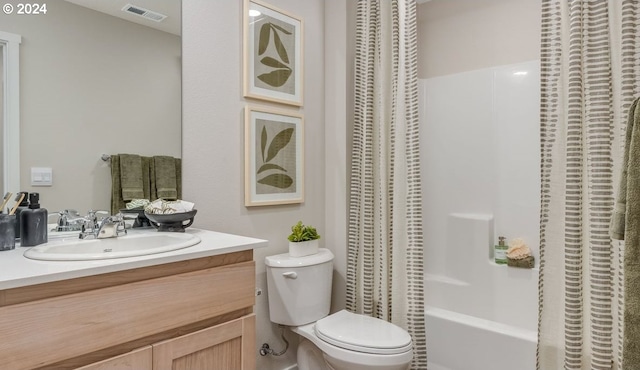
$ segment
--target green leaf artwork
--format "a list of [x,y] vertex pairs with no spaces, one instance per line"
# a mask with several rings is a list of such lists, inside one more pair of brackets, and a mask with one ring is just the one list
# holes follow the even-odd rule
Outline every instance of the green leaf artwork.
[[273,41],[276,52],[280,60],[268,56],[261,59],[260,63],[265,66],[277,69],[267,73],[262,74],[256,77],[266,84],[275,87],[281,87],[287,82],[293,71],[288,64],[290,63],[289,55],[280,35],[291,36],[292,32],[288,31],[282,27],[267,21],[260,28],[258,47],[258,55],[262,55],[266,52],[271,40],[271,36],[273,33]]
[[[263,159],[263,163],[256,172],[256,175],[269,170],[274,170],[284,172],[288,172],[286,169],[279,165],[274,163],[269,163],[277,156],[279,152],[287,146],[290,142],[294,132],[294,128],[287,128],[277,133],[267,147],[267,135],[266,126],[263,126],[261,134],[261,154]],[[289,176],[283,173],[274,173],[257,180],[258,183],[282,189],[289,188],[293,183],[293,179]]]
[[269,146],[268,153],[266,160],[267,163],[272,160],[278,153],[281,150],[289,143],[294,130],[292,127],[287,129],[283,130],[276,135]]
[[263,165],[258,169],[257,174],[269,170],[280,170],[284,172],[287,172],[287,170],[280,166],[279,165],[266,163],[266,164]]
[[262,132],[261,135],[261,149],[262,159],[264,163],[264,161],[265,151],[267,139],[267,135],[266,126],[263,126]]
[[268,73],[257,76],[257,78],[269,85],[275,87],[280,87],[285,84],[292,72],[290,69],[278,69]]
[[272,67],[277,68],[281,68],[288,69],[290,68],[286,65],[273,58],[269,57],[266,57],[261,60],[262,65],[263,64]]
[[285,189],[291,186],[293,182],[292,178],[290,176],[283,174],[271,174],[257,181],[258,183],[268,185],[282,189]]
[[279,30],[287,35],[291,35],[292,33],[281,27],[275,24],[271,24],[272,27],[277,29],[278,30]]
[[284,63],[289,63],[289,60],[288,55],[286,49],[283,44],[278,34],[279,33],[274,30],[274,42],[276,49],[277,53]]
[[267,48],[269,43],[271,27],[270,28],[270,23],[266,23],[261,26],[259,38],[259,49],[258,54],[261,55],[265,52]]

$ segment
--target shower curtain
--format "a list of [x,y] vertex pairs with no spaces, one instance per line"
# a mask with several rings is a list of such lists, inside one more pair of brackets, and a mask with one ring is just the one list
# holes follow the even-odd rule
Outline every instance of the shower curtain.
[[[537,366],[538,370],[577,369],[622,369],[623,357],[623,245],[611,241],[608,231],[614,203],[614,194],[622,162],[626,117],[630,104],[639,91],[639,27],[640,3],[633,0],[542,0],[541,56],[541,205],[539,307],[539,320]],[[640,369],[640,364],[625,364],[625,369]]]
[[419,153],[417,69],[417,25],[415,0],[361,0],[357,2],[355,80],[355,110],[350,195],[347,279],[347,310],[362,313],[392,322],[408,330],[413,339],[414,351],[412,369],[427,369],[424,318],[422,210]]

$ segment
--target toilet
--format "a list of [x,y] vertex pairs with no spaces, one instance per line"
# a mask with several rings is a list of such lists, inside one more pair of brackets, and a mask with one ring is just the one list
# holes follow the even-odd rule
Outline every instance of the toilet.
[[386,321],[364,315],[356,314],[343,310],[329,315],[330,307],[334,256],[328,249],[320,248],[318,253],[302,257],[292,257],[287,253],[266,257],[265,261],[267,273],[270,319],[273,323],[284,325],[301,337],[297,352],[298,370],[304,370],[404,370],[408,369],[413,356],[411,336],[403,329]]

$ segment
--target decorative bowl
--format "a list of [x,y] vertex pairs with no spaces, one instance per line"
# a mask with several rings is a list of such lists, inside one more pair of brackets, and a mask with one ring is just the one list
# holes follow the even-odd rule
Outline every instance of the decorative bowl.
[[134,228],[149,226],[151,225],[148,219],[145,215],[144,207],[140,206],[142,207],[138,207],[130,209],[121,209],[120,212],[129,215],[136,216],[132,226]]
[[192,225],[197,210],[194,210],[187,212],[168,214],[153,214],[145,212],[145,216],[148,218],[151,225],[161,232],[183,232],[188,227]]

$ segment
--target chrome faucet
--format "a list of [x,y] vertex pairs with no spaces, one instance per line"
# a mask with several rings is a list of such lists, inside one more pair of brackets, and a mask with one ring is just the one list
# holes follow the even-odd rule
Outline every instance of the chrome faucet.
[[97,239],[110,238],[119,236],[122,233],[126,234],[125,223],[121,212],[114,216],[107,216],[98,221],[97,213],[107,213],[103,211],[89,211],[81,230],[79,237],[81,239],[85,239],[90,236],[92,236]]
[[56,223],[56,228],[51,230],[52,231],[64,232],[65,231],[80,231],[82,225],[84,221],[83,217],[79,215],[77,211],[72,209],[66,209],[61,211],[55,212],[49,215],[49,217],[58,216],[58,219]]

